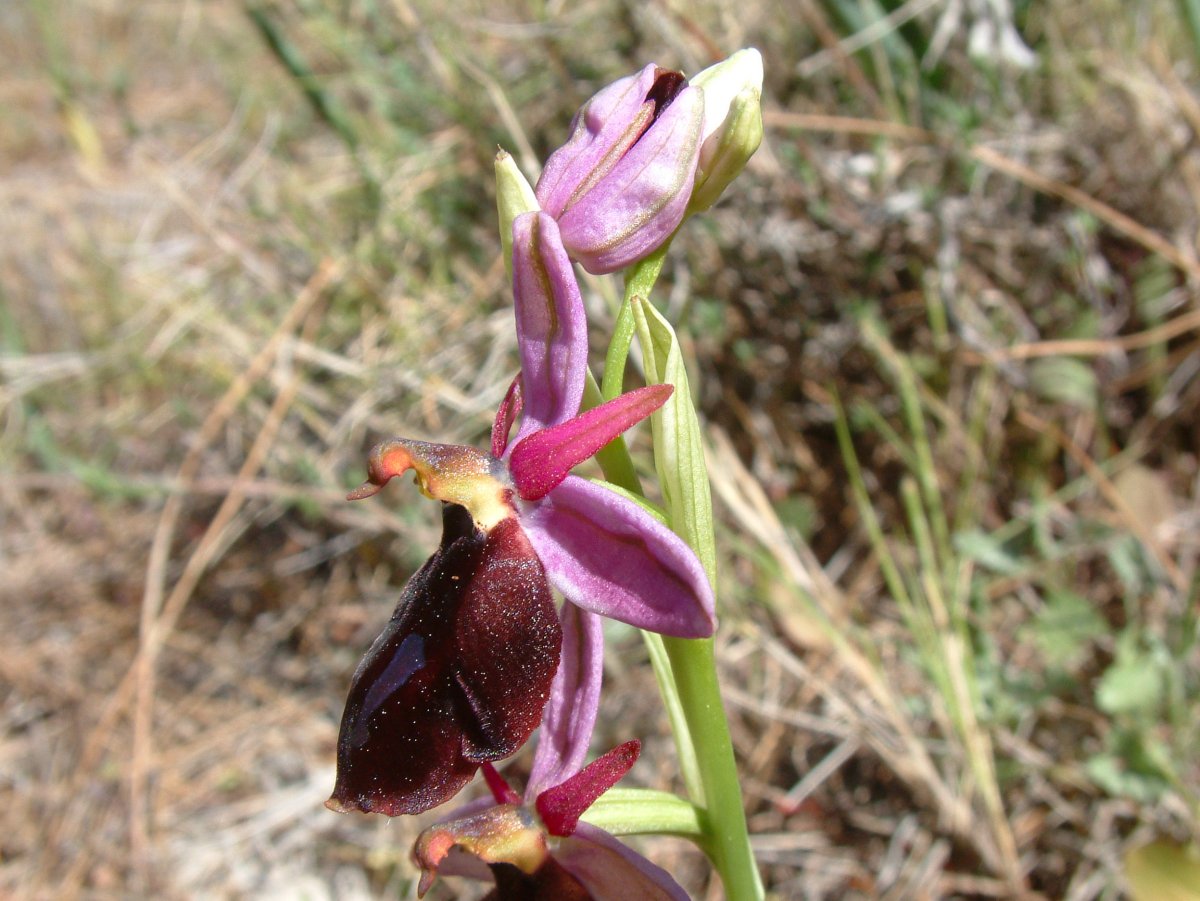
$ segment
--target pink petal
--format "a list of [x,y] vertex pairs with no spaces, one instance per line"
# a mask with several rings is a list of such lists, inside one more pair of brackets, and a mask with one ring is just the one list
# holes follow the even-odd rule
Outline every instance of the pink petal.
[[532,799],[580,770],[587,755],[598,709],[603,673],[603,632],[600,618],[568,602],[562,606],[561,621],[563,634],[562,655],[544,714],[539,739],[525,796]]
[[603,830],[582,822],[573,835],[559,840],[552,854],[560,865],[579,880],[597,901],[689,901],[688,895],[666,871],[647,860]]
[[631,391],[561,424],[535,432],[522,440],[513,448],[509,463],[509,469],[520,496],[526,500],[539,500],[560,484],[574,466],[588,459],[623,432],[661,407],[672,394],[674,388],[669,385],[654,385]]
[[557,223],[545,213],[525,213],[513,222],[513,280],[518,346],[521,359],[524,412],[518,440],[540,429],[567,421],[578,413],[587,371],[587,325],[582,299],[571,263],[563,247]]
[[676,637],[697,638],[712,636],[715,625],[713,594],[704,571],[694,552],[677,535],[632,501],[577,476],[569,476],[541,501],[521,504],[520,521],[552,584],[574,603],[586,610],[645,629]]
[[703,116],[703,98],[699,89],[686,87],[614,168],[558,218],[562,242],[568,253],[588,271],[597,274],[617,271],[647,255],[668,239],[681,222],[691,195],[699,156]]
[[639,137],[647,126],[654,110],[645,100],[658,75],[658,67],[650,63],[638,73],[621,79],[605,87],[588,101],[575,117],[568,141],[548,158],[536,188],[536,195],[543,210],[556,217],[561,215],[574,199],[599,176],[603,176]]

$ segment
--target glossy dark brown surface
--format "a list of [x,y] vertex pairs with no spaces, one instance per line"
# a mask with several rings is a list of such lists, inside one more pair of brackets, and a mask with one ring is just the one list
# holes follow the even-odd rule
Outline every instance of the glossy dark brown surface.
[[561,652],[561,630],[543,569],[515,519],[505,520],[487,533],[478,530],[463,507],[445,505],[441,547],[410,580],[389,623],[368,652],[353,678],[339,734],[337,782],[329,806],[340,811],[358,810],[392,815],[419,813],[451,798],[471,779],[480,763],[514,754],[539,723]]

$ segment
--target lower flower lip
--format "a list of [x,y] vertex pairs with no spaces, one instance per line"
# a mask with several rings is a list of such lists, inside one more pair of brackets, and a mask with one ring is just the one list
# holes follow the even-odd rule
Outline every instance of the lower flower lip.
[[482,762],[506,757],[520,748],[540,722],[561,653],[562,631],[542,565],[515,519],[510,518],[487,533],[478,529],[465,509],[448,503],[443,509],[444,531],[440,548],[407,585],[391,620],[367,653],[354,676],[339,731],[337,780],[328,807],[339,812],[358,811],[394,815],[420,813],[449,799],[468,783]]

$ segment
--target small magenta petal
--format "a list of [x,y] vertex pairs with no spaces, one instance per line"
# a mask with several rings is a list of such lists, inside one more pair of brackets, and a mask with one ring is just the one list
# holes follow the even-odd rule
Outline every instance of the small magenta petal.
[[668,873],[623,844],[607,832],[585,823],[580,823],[572,836],[560,839],[554,852],[554,857],[562,867],[578,879],[595,901],[689,901],[688,895]]
[[579,771],[586,759],[598,709],[603,675],[603,632],[601,619],[571,603],[563,604],[560,620],[563,634],[562,655],[544,714],[536,752],[525,796],[533,800],[545,790],[566,780],[570,775]]
[[518,346],[522,367],[522,394],[525,410],[517,440],[541,429],[567,421],[578,413],[587,371],[587,323],[582,299],[570,260],[563,246],[557,224],[545,213],[525,213],[514,220],[513,279]]
[[508,783],[490,762],[484,762],[481,767],[485,781],[497,804],[505,804],[520,805],[521,797]]
[[491,436],[491,457],[498,459],[502,457],[507,447],[509,434],[512,426],[521,412],[523,406],[522,389],[522,377],[520,373],[514,378],[499,407],[493,425]]
[[541,501],[521,505],[520,521],[554,586],[583,609],[648,630],[677,637],[698,638],[711,636],[715,626],[713,594],[703,568],[693,551],[677,535],[632,501],[577,476],[570,476]]
[[673,393],[671,385],[654,385],[631,391],[561,424],[535,432],[515,445],[509,461],[509,469],[520,496],[526,500],[539,500],[563,481],[573,467],[588,459],[623,432],[661,407]]
[[535,806],[549,833],[556,836],[568,836],[574,832],[581,816],[599,797],[615,785],[631,768],[640,754],[640,741],[633,739],[611,750],[565,781],[539,794],[536,799]]

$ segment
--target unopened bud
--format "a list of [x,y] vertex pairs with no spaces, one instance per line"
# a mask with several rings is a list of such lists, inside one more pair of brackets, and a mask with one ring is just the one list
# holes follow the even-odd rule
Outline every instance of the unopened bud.
[[697,75],[688,82],[704,91],[704,122],[700,155],[693,192],[688,207],[689,214],[706,210],[718,200],[726,187],[742,170],[761,143],[763,132],[761,101],[763,74],[761,54],[755,49],[747,47]]

